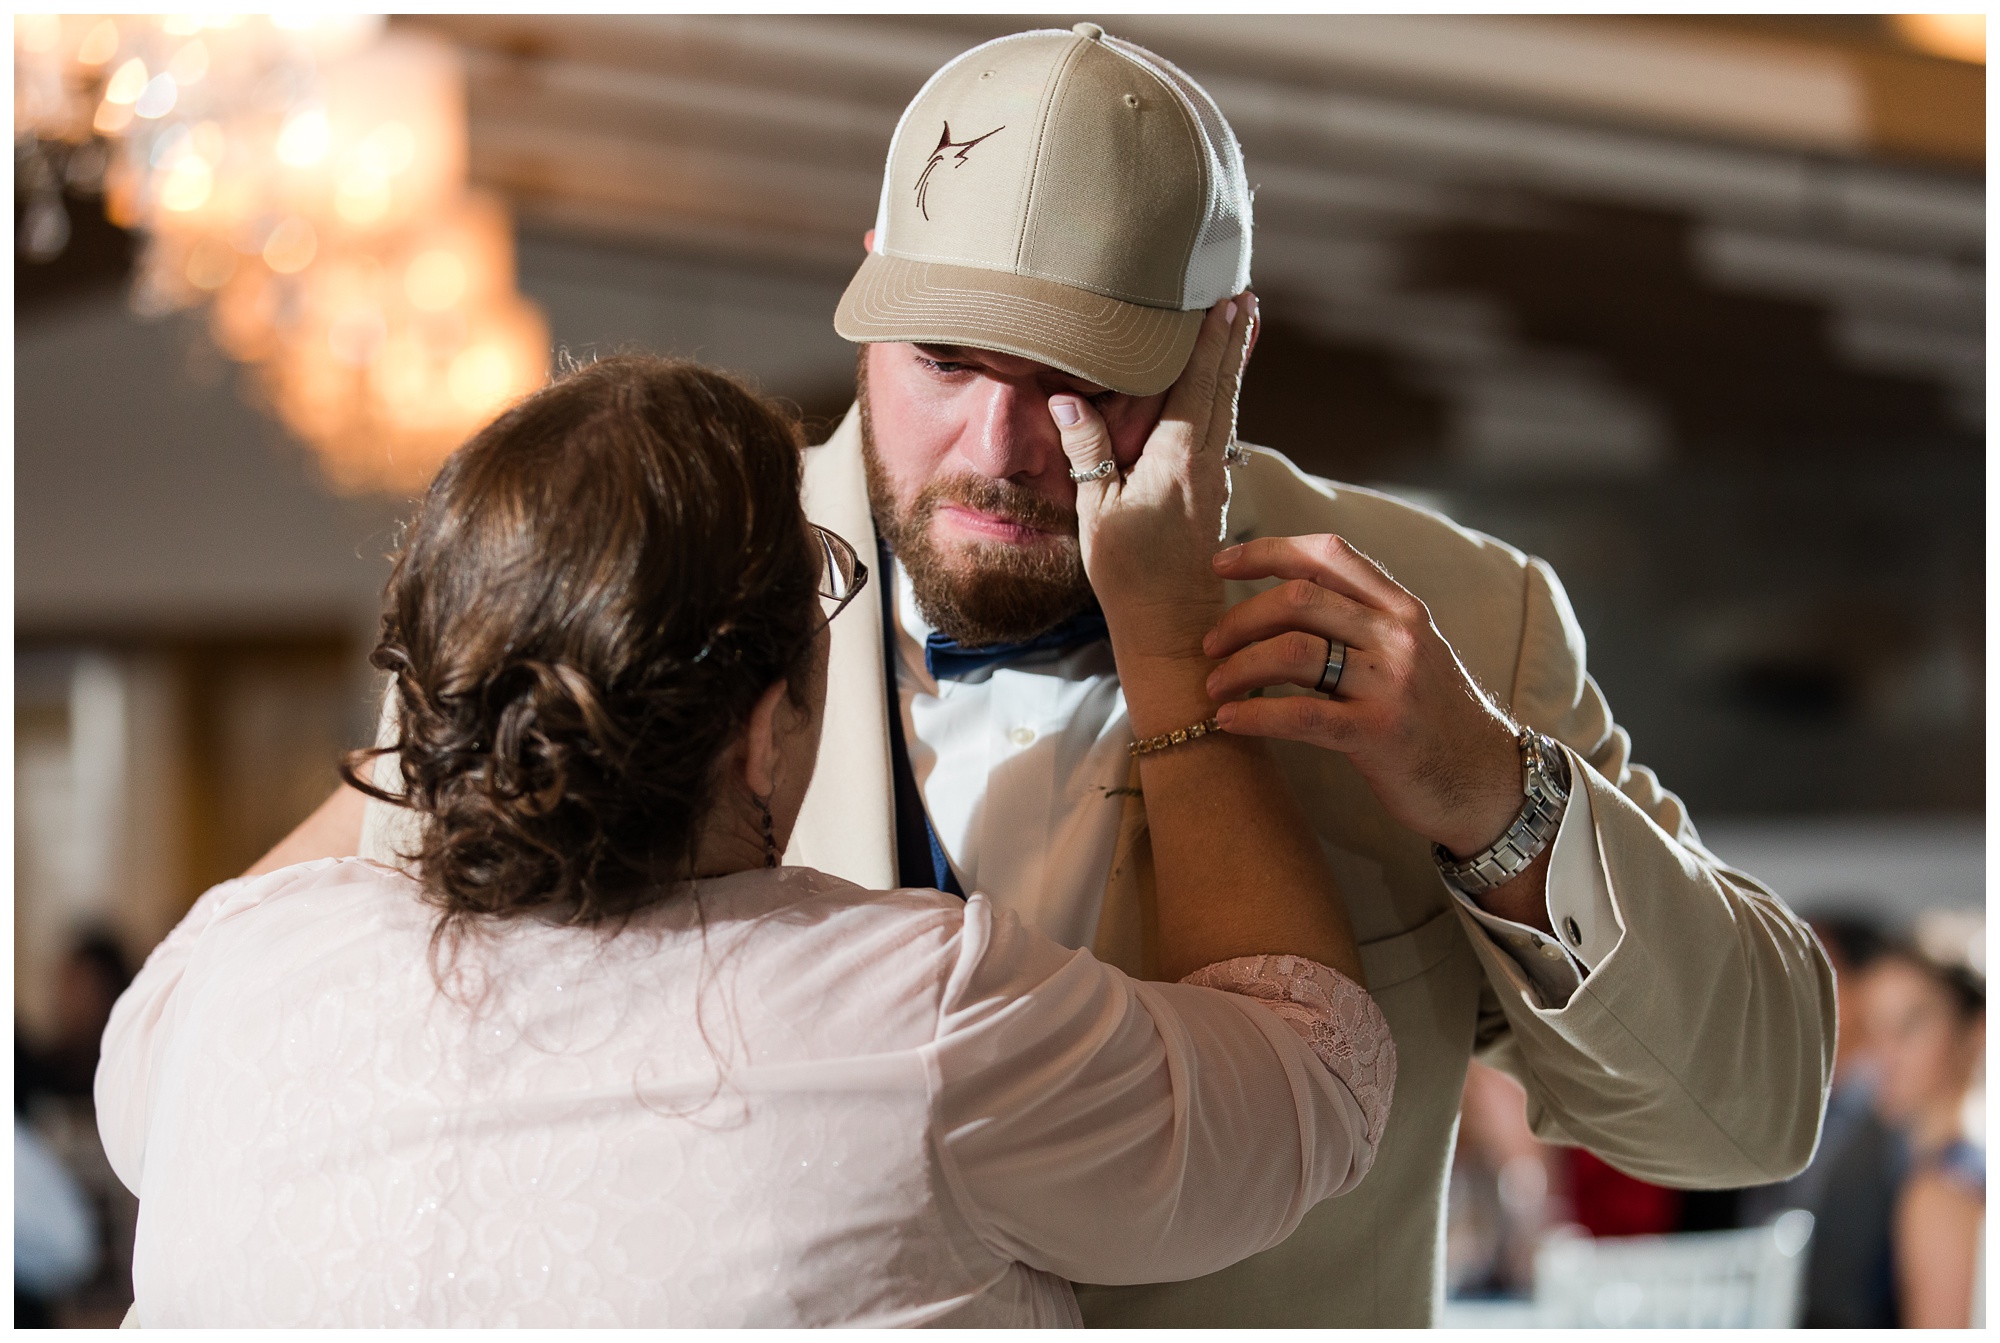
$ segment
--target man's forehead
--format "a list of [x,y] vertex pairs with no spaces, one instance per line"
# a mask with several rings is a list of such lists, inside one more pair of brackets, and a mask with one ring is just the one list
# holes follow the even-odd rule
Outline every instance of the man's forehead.
[[931,359],[941,362],[968,363],[990,368],[996,372],[1012,376],[1048,375],[1066,381],[1078,390],[1091,395],[1106,390],[1097,383],[1053,366],[1020,356],[968,346],[922,342],[913,342],[914,347]]

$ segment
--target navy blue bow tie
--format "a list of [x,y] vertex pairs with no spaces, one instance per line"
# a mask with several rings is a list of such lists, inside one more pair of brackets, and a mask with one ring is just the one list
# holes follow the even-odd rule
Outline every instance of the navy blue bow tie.
[[934,679],[962,679],[984,668],[1010,662],[1033,653],[1048,652],[1065,652],[1108,638],[1108,628],[1101,610],[1094,605],[1030,641],[968,648],[935,631],[928,636],[925,649],[926,664]]

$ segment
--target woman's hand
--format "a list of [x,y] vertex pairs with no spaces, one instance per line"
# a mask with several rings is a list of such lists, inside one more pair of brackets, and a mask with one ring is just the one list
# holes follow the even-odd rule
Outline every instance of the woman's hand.
[[[1250,581],[1275,577],[1288,580],[1231,608],[1203,643],[1208,655],[1224,660],[1206,683],[1226,731],[1306,742],[1347,754],[1392,818],[1464,858],[1492,843],[1511,823],[1522,805],[1522,776],[1514,726],[1473,680],[1435,625],[1425,604],[1339,536],[1260,538],[1214,555],[1214,569],[1227,580]],[[1236,701],[1258,688],[1288,684],[1315,690],[1335,644],[1345,644],[1345,663],[1332,698],[1317,693]]]
[[[1087,573],[1105,612],[1132,730],[1139,739],[1202,722],[1216,710],[1205,684],[1214,667],[1202,639],[1224,611],[1223,587],[1213,562],[1230,493],[1224,453],[1233,442],[1237,392],[1255,317],[1255,299],[1247,293],[1218,305],[1205,318],[1187,366],[1168,394],[1161,418],[1129,472],[1077,484],[1079,534]],[[1188,746],[1140,756],[1156,882],[1153,904],[1155,971],[1175,980],[1204,965],[1240,956],[1275,952],[1306,956],[1361,982],[1362,972],[1350,922],[1319,841],[1261,742],[1214,733]],[[1115,460],[1105,427],[1082,397],[1058,394],[1049,402],[1073,471],[1083,473]]]
[[[1210,562],[1220,538],[1229,489],[1224,453],[1233,441],[1240,378],[1254,320],[1255,299],[1247,293],[1209,310],[1194,349],[1136,463],[1122,478],[1115,468],[1099,480],[1078,482],[1076,503],[1082,556],[1092,587],[1104,609],[1122,665],[1129,657],[1202,658],[1201,639],[1222,609],[1221,585]],[[1088,472],[1114,460],[1111,438],[1095,409],[1081,395],[1060,394],[1049,403],[1073,472]]]

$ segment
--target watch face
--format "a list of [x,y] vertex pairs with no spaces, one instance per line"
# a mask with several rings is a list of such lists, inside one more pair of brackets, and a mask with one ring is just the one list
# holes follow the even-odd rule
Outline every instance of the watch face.
[[1546,780],[1549,790],[1566,798],[1569,780],[1568,758],[1554,742],[1541,733],[1530,733],[1532,768]]

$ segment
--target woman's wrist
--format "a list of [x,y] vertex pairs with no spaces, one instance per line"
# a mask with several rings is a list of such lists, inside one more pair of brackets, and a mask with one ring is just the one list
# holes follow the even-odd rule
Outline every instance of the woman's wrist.
[[1114,637],[1114,651],[1128,716],[1136,737],[1141,739],[1193,725],[1214,715],[1216,705],[1206,692],[1206,681],[1215,663],[1201,654],[1136,654],[1120,649]]
[[[1219,582],[1194,595],[1172,596],[1157,590],[1142,598],[1100,601],[1114,647],[1123,655],[1151,659],[1162,658],[1203,657],[1202,641],[1227,610]],[[1155,589],[1167,589],[1174,585],[1161,582]]]

